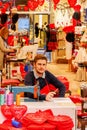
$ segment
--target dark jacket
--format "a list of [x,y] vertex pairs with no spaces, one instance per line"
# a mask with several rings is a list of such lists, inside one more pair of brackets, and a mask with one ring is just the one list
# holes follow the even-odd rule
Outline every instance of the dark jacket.
[[[48,85],[51,84],[55,86],[55,88],[58,88],[59,90],[59,97],[64,97],[65,93],[65,87],[63,83],[60,82],[62,81],[60,81],[52,74],[48,71],[45,71],[45,79],[40,77],[41,78],[35,79],[34,74],[34,73],[32,70],[30,73],[29,71],[25,77],[24,82],[24,83],[26,86],[30,86],[28,85],[33,86],[35,85],[37,80],[39,81],[40,90],[44,88],[44,85],[45,87],[48,83]],[[40,99],[39,97],[40,100],[45,100],[46,95],[40,95]],[[25,96],[28,96],[27,92],[26,94],[25,92]]]
[[35,34],[37,38],[39,35],[39,29],[37,25],[35,27]]

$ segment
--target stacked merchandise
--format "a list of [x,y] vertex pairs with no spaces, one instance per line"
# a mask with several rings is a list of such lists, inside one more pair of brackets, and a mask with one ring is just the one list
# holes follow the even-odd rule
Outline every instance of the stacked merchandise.
[[[72,130],[74,125],[71,117],[70,117],[66,115],[59,115],[55,116],[50,109],[49,109],[42,111],[41,110],[37,111],[34,113],[26,113],[27,109],[28,108],[24,105],[20,105],[16,106],[17,105],[11,105],[10,107],[5,105],[2,105],[1,108],[1,110],[5,117],[9,117],[1,124],[0,125],[0,130],[17,130],[15,129],[22,130],[44,130],[42,129],[47,130]],[[5,113],[5,109],[6,107],[6,111]],[[8,112],[8,116],[7,114]]]

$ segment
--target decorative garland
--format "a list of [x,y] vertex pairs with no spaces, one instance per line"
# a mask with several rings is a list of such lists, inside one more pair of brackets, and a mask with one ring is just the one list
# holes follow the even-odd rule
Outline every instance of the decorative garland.
[[[31,11],[35,11],[36,7],[37,9],[38,7],[43,5],[44,4],[45,0],[28,0],[27,5],[23,6],[19,5],[16,7],[14,8],[17,8],[18,12],[20,10],[28,11],[30,8]],[[8,12],[11,8],[12,10],[12,5],[13,3],[11,2],[6,2],[4,3],[0,1],[0,11],[2,15],[2,13],[6,13],[7,10]],[[14,6],[15,4],[15,0],[14,0]]]

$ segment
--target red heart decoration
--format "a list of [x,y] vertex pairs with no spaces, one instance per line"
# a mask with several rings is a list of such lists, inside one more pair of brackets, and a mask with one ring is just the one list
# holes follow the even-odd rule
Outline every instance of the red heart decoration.
[[37,6],[38,8],[39,2],[38,0],[34,0],[34,7],[36,10]]
[[60,0],[53,0],[54,4],[58,4]]
[[44,116],[41,112],[39,113],[40,112],[36,113],[38,112],[34,113],[28,113],[26,114],[26,118],[29,122],[37,124],[40,124],[38,125],[42,124],[47,121],[47,118],[45,117]]
[[1,106],[1,111],[4,116],[8,119],[12,119],[13,117],[12,112],[11,114],[10,106],[4,105]]
[[44,4],[45,0],[39,0],[39,5],[42,6]]
[[22,116],[26,113],[27,109],[27,106],[23,105],[11,105],[11,109],[10,107],[12,113],[16,120],[17,119],[18,120],[22,118]]
[[28,6],[30,10],[34,11],[35,10],[34,1],[30,1],[32,0],[28,1]]
[[12,126],[12,122],[11,124],[12,120],[7,119],[3,121],[3,125],[4,124],[8,126]]
[[2,2],[0,0],[0,6],[2,6]]
[[24,11],[28,11],[28,6],[24,6]]
[[70,6],[70,7],[74,7],[77,1],[78,0],[68,0],[68,2]]

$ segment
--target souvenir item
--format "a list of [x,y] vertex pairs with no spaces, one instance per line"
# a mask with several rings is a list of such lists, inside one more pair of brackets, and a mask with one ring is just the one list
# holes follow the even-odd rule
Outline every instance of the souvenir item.
[[22,118],[22,117],[26,112],[27,110],[27,106],[23,105],[12,105],[11,104],[10,109],[14,118],[18,120]]
[[2,105],[1,107],[1,111],[4,116],[8,119],[9,119],[9,120],[13,118],[13,115],[10,109],[10,106],[6,105]]

